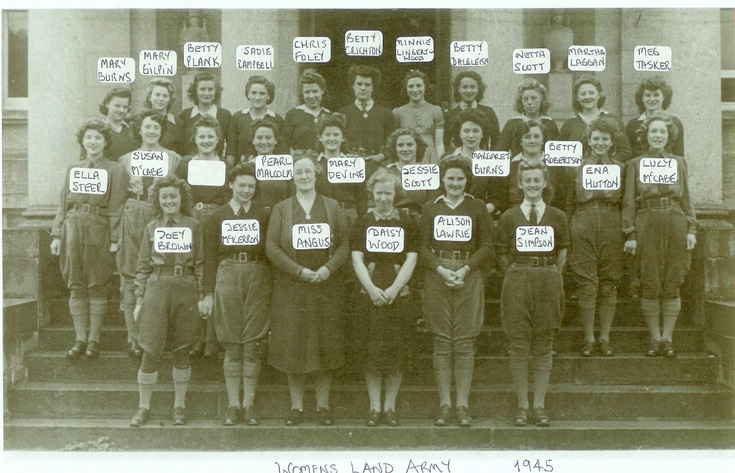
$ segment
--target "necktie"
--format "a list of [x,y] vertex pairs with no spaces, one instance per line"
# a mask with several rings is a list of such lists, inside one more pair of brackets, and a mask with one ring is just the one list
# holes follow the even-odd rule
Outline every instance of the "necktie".
[[366,107],[365,106],[361,106],[360,108],[362,112],[364,118],[368,118],[368,112]]
[[[167,266],[172,266],[176,264],[176,255],[173,253],[163,253],[164,265]],[[168,218],[165,225],[167,227],[174,227],[175,223],[172,218]]]
[[238,219],[244,219],[245,217],[245,213],[243,207],[241,206],[238,211],[237,215],[236,215]]
[[538,215],[536,209],[536,207],[534,203],[532,203],[530,208],[529,217],[529,221],[531,225],[537,225],[538,223]]

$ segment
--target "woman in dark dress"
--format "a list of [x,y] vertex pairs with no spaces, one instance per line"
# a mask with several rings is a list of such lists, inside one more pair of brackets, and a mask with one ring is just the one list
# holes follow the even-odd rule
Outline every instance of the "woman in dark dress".
[[[262,120],[258,119],[250,125],[251,133],[250,139],[254,151],[253,155],[246,156],[246,160],[253,163],[259,157],[269,155],[273,155],[278,144],[279,129],[276,124],[269,120]],[[258,185],[258,191],[253,201],[265,207],[269,211],[278,203],[292,195],[293,191],[291,184],[288,180],[259,180]]]
[[[209,72],[198,72],[187,90],[188,97],[195,105],[182,111],[179,116],[184,140],[192,136],[194,124],[201,118],[206,115],[216,119],[223,131],[229,130],[232,115],[230,111],[218,106],[221,96],[222,88],[218,80]],[[198,151],[194,142],[182,142],[181,149],[181,155],[193,155]],[[217,146],[216,151],[218,155],[224,156],[225,148],[225,137],[222,136]]]
[[547,88],[535,79],[525,79],[518,86],[514,108],[520,115],[507,121],[500,135],[500,142],[496,145],[496,149],[505,151],[509,150],[512,157],[521,152],[520,143],[515,138],[519,132],[520,125],[525,122],[532,121],[539,123],[546,140],[556,140],[559,134],[559,130],[554,120],[546,115],[550,105],[547,99]]
[[[637,157],[647,150],[645,143],[639,143],[637,136],[637,132],[647,118],[658,112],[666,111],[672,103],[673,90],[671,86],[659,76],[645,79],[641,82],[635,95],[635,101],[641,116],[633,119],[628,122],[625,129],[627,136],[632,148],[632,157]],[[670,145],[671,153],[677,156],[684,156],[684,129],[682,123],[678,118],[671,116],[672,120],[678,129],[678,133],[675,141]]]
[[417,228],[412,218],[404,213],[400,213],[393,205],[394,198],[400,186],[400,178],[385,169],[379,169],[369,180],[368,187],[376,206],[359,220],[352,233],[352,263],[362,287],[356,301],[358,308],[355,312],[359,329],[356,338],[358,356],[362,361],[370,402],[370,411],[366,425],[373,427],[380,423],[381,411],[381,386],[385,377],[385,399],[382,412],[383,421],[390,426],[398,426],[395,403],[404,370],[410,358],[414,342],[415,322],[419,315],[417,303],[407,285],[411,277],[417,261]]
[[489,106],[480,104],[484,96],[486,86],[478,73],[471,71],[463,71],[456,75],[453,84],[454,100],[458,105],[445,114],[445,132],[444,136],[445,152],[463,145],[459,139],[459,128],[461,124],[457,122],[457,118],[462,111],[473,109],[483,114],[488,122],[488,129],[484,139],[497,146],[500,135],[499,121],[493,108]]
[[307,69],[302,73],[298,83],[297,93],[302,104],[288,111],[285,117],[282,133],[284,151],[289,152],[296,157],[306,154],[316,154],[317,146],[317,125],[322,115],[331,113],[321,105],[326,90],[326,82],[322,76],[313,69]]

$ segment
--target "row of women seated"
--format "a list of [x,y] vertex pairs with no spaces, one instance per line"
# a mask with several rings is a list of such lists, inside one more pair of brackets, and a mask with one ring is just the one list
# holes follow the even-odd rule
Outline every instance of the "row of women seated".
[[[140,406],[130,424],[138,427],[150,419],[150,400],[162,352],[167,346],[174,351],[174,424],[185,422],[185,397],[191,373],[190,357],[219,342],[225,349],[224,372],[230,405],[223,423],[259,423],[253,405],[264,341],[269,336],[268,362],[288,375],[292,403],[286,425],[302,423],[305,374],[316,373],[317,417],[324,426],[335,422],[328,400],[332,372],[344,364],[344,304],[355,306],[355,333],[371,401],[367,425],[398,425],[395,402],[402,374],[409,360],[419,306],[434,338],[433,362],[440,402],[434,425],[471,426],[468,403],[474,360],[474,340],[483,324],[483,271],[498,265],[505,276],[501,300],[502,323],[509,340],[510,366],[519,400],[514,425],[550,425],[544,403],[551,363],[551,347],[562,316],[562,272],[570,248],[570,265],[579,283],[579,306],[586,329],[582,355],[613,355],[609,338],[624,250],[635,255],[641,287],[641,307],[652,336],[645,354],[675,356],[671,335],[680,309],[679,288],[689,267],[690,250],[695,246],[696,221],[689,196],[686,161],[670,152],[680,130],[670,116],[654,112],[636,131],[642,154],[624,164],[616,158],[618,126],[604,116],[592,122],[586,132],[587,154],[582,166],[554,172],[543,164],[544,126],[532,120],[520,121],[511,177],[474,179],[469,156],[457,151],[439,161],[441,185],[436,194],[401,188],[400,167],[416,162],[429,146],[417,131],[404,127],[388,135],[380,164],[371,163],[367,184],[332,184],[323,176],[326,160],[342,156],[347,124],[341,115],[324,114],[315,126],[321,153],[294,152],[293,181],[257,181],[252,162],[230,168],[226,186],[189,186],[188,168],[193,160],[220,160],[217,150],[223,135],[218,121],[204,115],[192,127],[191,139],[197,154],[186,159],[162,146],[169,120],[152,109],[140,114],[133,127],[144,151],[168,151],[171,174],[162,179],[129,176],[130,153],[115,163],[106,159],[113,141],[109,125],[97,119],[84,124],[77,135],[84,159],[70,166],[106,169],[109,177],[105,194],[70,193],[68,174],[53,232],[52,252],[61,256],[62,273],[71,291],[69,306],[78,338],[68,353],[70,358],[99,356],[99,335],[107,305],[105,287],[113,272],[112,254],[116,254],[131,355],[143,355],[139,372]],[[458,114],[460,149],[477,149],[486,135],[486,116],[471,108]],[[193,242],[184,253],[160,252],[153,235],[162,227],[189,227]],[[222,238],[224,220],[259,221],[257,243],[228,246]],[[252,124],[250,140],[259,155],[272,154],[282,134],[275,124],[265,121]],[[590,190],[581,179],[585,166],[616,166],[620,178],[617,187]],[[328,242],[306,250],[295,244],[294,228],[309,229],[324,222],[330,227]],[[402,252],[369,251],[368,233],[402,235]],[[665,181],[653,181],[642,169],[659,162],[673,171]],[[418,260],[424,282],[423,303],[410,288]],[[346,294],[345,283],[352,270],[359,281],[357,294]],[[529,357],[534,377],[533,410],[528,401]],[[565,199],[556,205],[551,190],[566,185]],[[599,345],[594,342],[595,313],[600,319]],[[453,377],[457,388],[454,414],[450,389]],[[386,383],[386,398],[381,406],[382,377]],[[491,215],[503,212],[494,229]],[[353,270],[345,266],[351,251]],[[569,215],[559,208],[571,203]]]

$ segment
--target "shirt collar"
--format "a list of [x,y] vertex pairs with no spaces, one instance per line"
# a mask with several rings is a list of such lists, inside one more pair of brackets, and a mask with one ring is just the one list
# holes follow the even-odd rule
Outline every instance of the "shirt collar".
[[[323,158],[326,162],[326,160],[329,159],[324,156],[324,153],[319,153],[319,154],[316,159],[316,161],[317,163],[321,161]],[[340,153],[340,156],[338,157],[342,158],[347,157],[343,154],[345,153]]]
[[469,107],[476,109],[478,105],[476,99],[472,104],[468,106],[466,103],[467,102],[461,101],[459,104],[460,109],[465,110]]
[[363,110],[362,105],[360,101],[356,99],[354,103],[355,103],[356,107],[362,111],[364,110],[368,112],[373,108],[375,101],[371,98],[370,98]]
[[[538,217],[538,222],[540,222],[542,217],[544,214],[546,207],[545,202],[541,198],[535,205]],[[520,207],[527,219],[530,215],[531,203],[524,198],[523,202],[521,203]]]
[[305,104],[302,104],[296,107],[296,108],[316,117],[323,113],[329,113],[331,112],[327,109],[323,107],[321,107],[317,114],[315,114],[308,109]]
[[[276,114],[272,111],[270,109],[266,109],[265,117],[266,116],[270,116],[274,118],[276,117]],[[250,113],[251,109],[251,107],[249,107],[242,110],[242,113],[250,115],[251,119],[255,119],[254,118]]]
[[205,113],[203,113],[199,110],[197,105],[195,105],[192,109],[190,117],[193,118],[197,116],[198,115],[208,115],[216,119],[217,115],[218,109],[216,105],[212,105],[212,107]]
[[167,118],[170,123],[175,125],[176,123],[175,116],[173,113],[167,112]]
[[[234,215],[237,215],[242,207],[241,205],[234,201],[234,199],[231,199],[228,203],[233,212]],[[252,207],[252,202],[251,200],[250,207],[251,209]],[[249,209],[245,211],[246,214]]]
[[443,200],[448,207],[452,209],[455,209],[464,202],[465,199],[469,197],[470,198],[475,199],[472,195],[465,192],[462,198],[456,205],[448,200],[446,198],[445,194],[443,194],[436,198],[434,202],[435,204],[439,202],[441,200]]
[[[525,121],[523,122],[527,122],[531,120],[532,119],[527,116],[523,115],[519,115],[511,119],[519,119]],[[548,116],[542,115],[535,121],[549,120],[553,120],[552,118]]]
[[578,116],[582,122],[588,125],[592,123],[592,121],[596,120],[602,116],[607,114],[607,112],[601,109],[600,109],[598,114],[591,120],[589,121],[579,113],[578,112]]
[[641,121],[645,122],[646,118],[647,118],[645,110],[639,117],[638,120]]
[[164,215],[161,217],[161,221],[162,219],[164,226],[170,218],[172,220],[175,224],[179,224],[179,223],[183,217],[183,213],[179,213],[177,217],[168,217]]
[[397,209],[394,207],[392,211],[389,215],[381,214],[374,208],[369,211],[372,212],[374,216],[376,221],[385,220],[400,220],[400,215]]

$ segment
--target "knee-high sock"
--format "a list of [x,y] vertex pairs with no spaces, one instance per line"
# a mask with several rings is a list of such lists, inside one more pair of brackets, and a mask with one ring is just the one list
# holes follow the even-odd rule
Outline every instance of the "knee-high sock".
[[99,342],[100,334],[104,321],[107,310],[107,299],[90,299],[90,321],[91,319],[89,340]]
[[532,357],[534,366],[533,370],[534,388],[534,397],[533,404],[534,408],[543,407],[545,406],[545,398],[548,387],[551,369],[552,359],[551,351],[547,354]]
[[437,385],[440,406],[445,405],[451,406],[451,388],[452,366],[452,359],[451,342],[434,340],[433,364],[433,368]]
[[239,395],[242,373],[241,362],[230,360],[226,354],[223,364],[223,370],[225,378],[226,391],[227,391],[229,407],[240,407]]
[[661,336],[659,326],[660,304],[658,299],[641,299],[641,310],[649,330],[651,339],[657,341],[661,339]]
[[75,331],[76,340],[86,342],[87,340],[87,333],[89,321],[90,309],[88,299],[83,299],[69,298],[69,307],[72,318]]
[[292,409],[303,410],[303,396],[304,392],[305,376],[302,374],[294,374],[290,373],[287,375],[290,394],[291,399]]
[[474,364],[474,351],[473,340],[461,340],[454,343],[453,349],[454,361],[454,374],[457,394],[456,407],[462,406],[468,407],[468,401],[473,374]]
[[244,361],[242,365],[243,388],[244,390],[242,406],[244,408],[251,407],[254,403],[254,398],[257,388],[259,375],[261,367],[259,362],[249,361]]
[[382,381],[382,377],[381,373],[373,369],[365,369],[364,376],[369,396],[370,408],[372,410],[380,411]]
[[583,323],[585,340],[592,342],[595,342],[594,331],[595,309],[594,304],[590,307],[583,307],[581,301],[578,307],[578,313]]
[[615,314],[617,301],[615,299],[602,301],[599,305],[598,308],[600,324],[600,340],[610,341],[610,331]]
[[139,387],[139,407],[151,410],[150,407],[151,399],[155,384],[157,383],[158,376],[158,372],[149,373],[145,373],[139,370],[137,379]]
[[675,327],[676,321],[681,309],[681,301],[678,297],[677,299],[663,299],[661,302],[661,310],[663,317],[663,332],[662,339],[670,341],[672,340],[673,332]]
[[318,371],[317,376],[315,389],[316,393],[316,400],[317,408],[329,408],[329,400],[332,375],[332,371]]
[[173,377],[175,397],[174,403],[174,407],[179,407],[184,408],[185,406],[186,395],[191,375],[191,366],[184,369],[173,367],[172,377]]
[[385,390],[384,411],[393,410],[395,411],[396,407],[396,399],[401,383],[403,373],[401,370],[385,375]]

